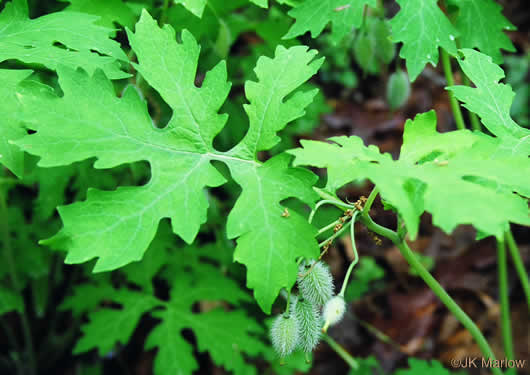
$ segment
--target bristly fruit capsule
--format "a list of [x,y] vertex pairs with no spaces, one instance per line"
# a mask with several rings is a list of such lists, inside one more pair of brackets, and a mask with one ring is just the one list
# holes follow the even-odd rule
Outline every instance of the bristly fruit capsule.
[[303,298],[311,302],[319,307],[325,304],[333,295],[333,279],[328,267],[321,262],[312,261],[300,266],[298,280],[298,287]]
[[325,321],[324,326],[322,329],[323,333],[327,331],[328,327],[337,323],[342,320],[346,309],[346,305],[343,297],[339,295],[334,297],[328,301],[324,307],[323,316]]
[[299,300],[295,308],[295,315],[299,325],[299,336],[300,336],[298,345],[304,352],[308,353],[312,352],[319,342],[321,334],[321,319],[318,307],[308,300]]
[[294,314],[282,314],[276,318],[271,328],[271,340],[275,350],[281,358],[283,358],[291,354],[298,344],[299,338],[299,327],[298,322]]

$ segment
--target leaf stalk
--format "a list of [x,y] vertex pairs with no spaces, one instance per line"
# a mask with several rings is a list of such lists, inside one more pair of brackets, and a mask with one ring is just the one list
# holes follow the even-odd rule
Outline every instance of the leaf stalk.
[[[361,222],[370,230],[381,236],[386,237],[396,245],[409,264],[425,282],[434,293],[465,328],[469,331],[485,357],[495,360],[496,358],[487,341],[480,330],[471,319],[449,295],[445,290],[420,262],[409,247],[405,240],[400,238],[396,232],[392,230],[375,223],[366,211],[363,211],[360,217]],[[318,188],[313,188],[323,199],[340,201],[328,193]],[[490,368],[495,375],[502,375],[502,371],[498,368]]]
[[[458,102],[451,91],[448,92],[450,104],[455,119],[456,125],[459,130],[466,129],[465,125],[460,107]],[[449,54],[442,48],[440,48],[441,54],[441,58],[444,72],[447,82],[448,86],[454,86],[454,81],[453,76]]]
[[506,250],[504,240],[497,239],[497,251],[498,255],[497,260],[498,264],[499,296],[501,307],[501,330],[505,355],[508,360],[514,360],[514,355],[512,334],[510,314],[510,308],[508,291],[507,268]]

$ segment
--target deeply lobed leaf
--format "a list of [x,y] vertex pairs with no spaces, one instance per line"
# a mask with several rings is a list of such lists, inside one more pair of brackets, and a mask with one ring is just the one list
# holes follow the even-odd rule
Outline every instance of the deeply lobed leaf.
[[0,87],[0,112],[2,115],[0,119],[0,163],[9,169],[18,177],[22,177],[24,169],[24,159],[23,152],[11,142],[22,137],[26,132],[13,115],[19,106],[16,94],[17,85],[33,72],[29,70],[16,70],[0,69],[0,80],[3,83]]
[[333,41],[338,42],[353,29],[358,28],[362,22],[363,12],[366,5],[376,8],[376,0],[351,1],[337,0],[306,0],[287,13],[296,20],[284,37],[286,39],[290,39],[310,31],[313,38],[316,38],[324,29],[328,23],[332,22]]
[[112,29],[115,27],[114,23],[117,23],[123,26],[132,27],[135,21],[135,16],[131,9],[121,0],[59,0],[70,3],[66,10],[71,11],[92,14],[102,17],[96,22],[99,24],[107,28]]
[[28,64],[41,64],[50,69],[56,69],[60,64],[73,68],[81,67],[92,74],[96,69],[102,69],[109,78],[114,79],[125,78],[130,75],[120,70],[119,61],[127,61],[127,57],[121,49],[118,43],[108,38],[112,30],[94,24],[98,17],[83,13],[67,12],[59,12],[45,15],[31,21],[28,16],[28,9],[26,0],[14,0],[6,5],[0,16],[0,62],[9,59],[16,59]]
[[[211,163],[213,159],[227,164],[233,177],[244,190],[229,218],[228,233],[231,238],[239,237],[235,258],[248,267],[248,286],[255,289],[256,298],[261,307],[268,312],[280,289],[292,286],[296,278],[295,259],[301,256],[316,257],[318,247],[314,237],[315,229],[295,212],[284,221],[282,200],[295,196],[311,206],[318,197],[310,188],[316,179],[310,172],[288,166],[289,158],[285,154],[262,165],[256,159],[257,152],[273,147],[280,139],[275,134],[289,122],[301,116],[315,94],[315,90],[290,94],[317,71],[323,59],[313,60],[316,53],[303,46],[288,48],[278,46],[274,58],[260,58],[255,69],[259,81],[246,83],[245,89],[249,104],[245,106],[249,119],[249,128],[241,143],[228,152],[218,152],[213,146],[213,140],[225,124],[228,116],[217,113],[231,88],[226,79],[226,68],[223,61],[206,74],[200,88],[194,85],[200,49],[192,35],[184,30],[181,43],[176,43],[174,30],[170,27],[160,28],[145,10],[134,33],[128,30],[130,43],[138,58],[136,68],[172,109],[173,115],[164,130],[156,128],[148,114],[147,107],[134,86],[127,87],[121,98],[116,97],[113,86],[101,72],[91,75],[65,67],[58,68],[59,83],[64,94],[58,97],[51,89],[42,89],[34,93],[17,93],[24,108],[18,116],[35,132],[15,142],[24,150],[41,157],[39,165],[44,167],[61,166],[96,156],[95,168],[111,168],[121,164],[147,160],[151,169],[151,179],[144,186],[120,187],[114,191],[88,190],[87,200],[58,208],[65,227],[55,236],[45,243],[68,250],[67,263],[80,263],[98,257],[94,271],[111,270],[141,258],[155,234],[161,218],[170,218],[173,231],[189,243],[193,242],[201,224],[205,222],[208,199],[202,190],[208,186],[218,186],[226,181]],[[263,261],[268,265],[266,283],[262,277]]]
[[492,57],[493,61],[497,63],[502,63],[501,49],[512,52],[516,50],[509,38],[504,32],[504,30],[514,30],[515,26],[502,15],[502,7],[493,0],[450,0],[450,4],[457,6],[459,10],[455,22],[455,26],[458,30],[460,34],[459,42],[461,48],[477,48],[484,53]]
[[[255,369],[245,361],[245,356],[256,356],[267,349],[258,337],[264,332],[254,319],[249,318],[237,305],[242,301],[249,301],[249,296],[241,290],[237,284],[213,266],[196,261],[198,249],[188,248],[178,250],[178,257],[182,262],[175,263],[166,257],[166,265],[174,266],[169,281],[171,288],[169,302],[155,298],[145,287],[138,291],[88,286],[80,286],[77,294],[69,298],[62,308],[87,309],[93,310],[89,315],[89,322],[82,326],[83,336],[74,349],[77,354],[97,348],[102,356],[110,353],[118,342],[126,343],[138,325],[141,318],[146,313],[162,321],[150,332],[145,345],[146,349],[158,348],[154,362],[154,371],[156,375],[171,374],[190,374],[199,367],[193,355],[194,347],[182,334],[183,329],[193,329],[199,352],[208,352],[215,363],[229,371],[242,375],[255,373]],[[201,313],[194,312],[193,305],[200,301],[222,301],[236,306],[230,311],[216,309]],[[99,308],[92,302],[104,300],[122,305],[120,309],[105,307]],[[165,240],[166,236],[159,235],[155,241],[162,241],[150,251],[157,249]],[[137,267],[151,267],[142,261]],[[79,298],[81,292],[85,294],[85,299]],[[187,268],[192,262],[194,267]]]
[[432,111],[416,117],[414,121],[408,120],[405,125],[404,140],[399,160],[394,161],[389,155],[380,154],[374,146],[365,147],[358,137],[340,137],[330,138],[335,144],[312,141],[302,141],[303,148],[289,151],[296,156],[295,165],[309,165],[328,168],[329,174],[328,188],[331,192],[348,182],[366,178],[371,180],[380,190],[382,198],[395,208],[403,218],[412,239],[416,238],[420,216],[425,210],[433,215],[433,223],[449,233],[459,224],[471,224],[484,233],[501,237],[510,222],[530,224],[528,205],[522,196],[530,197],[530,160],[525,156],[508,154],[502,151],[506,146],[501,140],[477,133],[466,131],[457,131],[441,134],[436,132],[436,114]]
[[513,121],[510,115],[510,108],[515,94],[510,86],[499,82],[504,76],[503,70],[497,65],[493,63],[491,57],[470,49],[461,49],[463,58],[457,60],[464,72],[477,87],[453,86],[446,88],[453,92],[456,98],[464,103],[465,107],[478,115],[487,129],[496,136],[502,139],[505,145],[504,150],[510,153],[529,156],[530,152],[530,130],[521,127]]
[[437,4],[437,0],[398,0],[401,9],[390,21],[392,32],[392,38],[394,42],[404,42],[400,52],[400,57],[405,58],[407,68],[411,81],[414,81],[424,68],[427,62],[435,66],[438,62],[438,48],[441,47],[454,56],[457,52],[455,39],[459,34]]

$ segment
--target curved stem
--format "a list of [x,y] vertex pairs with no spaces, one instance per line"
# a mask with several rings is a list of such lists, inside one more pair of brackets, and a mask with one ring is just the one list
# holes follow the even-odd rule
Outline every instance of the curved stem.
[[163,3],[161,11],[160,20],[160,26],[161,26],[166,23],[167,17],[167,13],[169,5],[169,0],[163,0]]
[[330,200],[332,199],[325,199],[320,201],[316,204],[315,209],[312,210],[307,221],[311,224],[315,214],[320,207],[325,204],[331,204],[341,206],[347,208],[352,209],[355,207],[354,206],[344,203],[336,199]]
[[524,264],[521,258],[519,250],[512,234],[511,230],[506,232],[505,239],[507,241],[508,249],[512,258],[513,262],[521,283],[526,299],[527,304],[530,311],[530,287],[529,278],[526,272]]
[[326,333],[322,333],[322,338],[351,368],[356,370],[360,367],[359,366],[357,362],[345,349]]
[[346,287],[348,284],[351,273],[354,267],[358,262],[359,259],[356,247],[355,240],[354,232],[355,220],[358,213],[359,212],[355,212],[351,218],[350,233],[351,240],[353,252],[354,254],[354,258],[349,267],[346,274],[340,291],[339,296],[344,297],[344,292],[345,294]]
[[288,289],[287,293],[286,306],[284,314],[290,315],[290,311],[291,297],[291,289]]
[[341,223],[341,221],[342,220],[338,219],[328,225],[322,228],[317,232],[317,236],[329,230],[330,229],[334,228],[336,225]]
[[348,227],[352,222],[352,220],[349,220],[349,221],[345,223],[341,229],[329,237],[325,240],[319,243],[319,247],[321,247],[325,246],[328,242],[332,241],[336,238],[340,236]]
[[513,343],[511,329],[510,308],[509,302],[507,274],[507,265],[505,244],[504,241],[497,239],[498,261],[499,295],[501,310],[501,330],[502,334],[504,351],[505,355],[508,360],[513,360],[514,358]]
[[[454,96],[452,92],[449,91],[448,94],[451,107],[455,120],[458,129],[466,129],[464,122],[461,110],[459,104],[457,100]],[[454,82],[449,55],[443,48],[440,48],[441,54],[441,58],[444,71],[448,86],[453,86]]]
[[[448,294],[445,290],[424,267],[413,253],[406,243],[405,241],[404,241],[397,244],[397,246],[403,256],[407,261],[417,272],[430,288],[440,299],[444,304],[453,314],[458,320],[470,333],[478,345],[485,358],[495,360],[495,356],[488,343],[482,334],[480,330],[469,317]],[[492,367],[491,370],[495,375],[502,375],[502,371],[498,368]]]
[[[374,222],[367,212],[362,211],[360,219],[367,228],[375,233],[391,240],[398,248],[411,267],[413,267],[434,293],[454,315],[459,321],[470,333],[478,345],[481,351],[485,357],[495,360],[495,356],[486,340],[480,330],[464,311],[458,305],[448,294],[445,290],[424,267],[410,249],[405,240],[401,240],[396,232],[380,225]],[[314,188],[317,193],[323,198],[337,201],[339,200],[330,194],[318,188]],[[503,375],[499,368],[490,368],[495,375]]]
[[322,199],[327,200],[331,202],[330,204],[334,204],[335,205],[339,208],[343,210],[344,210],[343,205],[345,205],[344,203],[335,196],[322,189],[317,187],[313,187],[313,189]]
[[[21,292],[21,287],[17,273],[9,231],[8,213],[7,209],[6,198],[3,191],[0,190],[0,228],[2,239],[5,259],[8,269],[10,279],[13,289],[18,292]],[[29,363],[29,373],[33,375],[36,374],[36,369],[35,354],[32,337],[30,326],[26,311],[26,307],[24,304],[24,308],[20,315],[24,337]]]
[[402,242],[400,238],[397,233],[393,231],[374,222],[372,218],[366,212],[362,212],[360,220],[368,229],[377,234],[387,238],[392,241],[396,245]]
[[363,212],[366,212],[368,215],[373,203],[379,192],[378,188],[376,187],[374,187],[369,196],[364,206]]

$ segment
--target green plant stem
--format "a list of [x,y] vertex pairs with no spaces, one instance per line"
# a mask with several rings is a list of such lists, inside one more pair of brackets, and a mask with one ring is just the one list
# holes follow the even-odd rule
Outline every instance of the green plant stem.
[[509,251],[511,255],[514,265],[522,286],[526,299],[527,304],[530,312],[530,286],[528,274],[526,272],[525,267],[521,258],[519,250],[512,234],[511,230],[506,232],[505,239],[507,243]]
[[346,210],[342,207],[347,204],[345,204],[335,196],[322,189],[317,187],[313,187],[313,190],[324,200],[330,201],[330,204],[333,204],[337,206],[344,211]]
[[510,314],[510,308],[508,291],[507,268],[506,250],[504,241],[498,240],[497,238],[498,262],[499,294],[499,296],[501,307],[501,329],[503,341],[503,345],[506,358],[509,360],[513,360],[514,356]]
[[322,228],[318,231],[317,236],[329,230],[330,229],[334,228],[337,224],[341,224],[342,223],[340,219],[338,219],[333,222]]
[[345,349],[326,333],[322,333],[322,339],[345,361],[351,368],[356,370],[360,367],[359,366],[357,362]]
[[356,247],[355,242],[354,230],[355,224],[355,219],[359,212],[358,211],[353,214],[353,215],[351,219],[350,232],[352,247],[354,255],[354,259],[353,260],[350,264],[347,271],[340,291],[339,296],[344,297],[344,292],[345,294],[346,287],[348,284],[351,273],[354,267],[358,262],[359,258]]
[[[457,100],[454,96],[452,92],[448,92],[451,108],[455,119],[456,125],[458,129],[466,129],[464,122],[461,110],[459,104]],[[448,86],[453,86],[454,82],[453,75],[451,67],[450,58],[447,52],[442,48],[440,48],[441,54],[441,58],[444,71]]]
[[[342,202],[333,197],[332,198],[334,199],[325,199],[318,202],[315,207],[311,212],[307,221],[311,224],[315,215],[319,208],[325,204],[330,204],[342,206],[342,208],[354,209],[355,207],[351,205]],[[317,189],[319,188],[314,188]]]
[[[480,330],[464,311],[458,305],[448,294],[445,290],[424,267],[410,249],[405,240],[400,239],[397,233],[374,222],[367,212],[363,211],[360,217],[361,222],[370,230],[381,236],[388,238],[397,246],[403,256],[407,261],[417,272],[435,294],[453,314],[457,319],[470,333],[478,345],[481,351],[486,358],[496,359],[494,354]],[[338,200],[328,193],[317,188],[315,190],[323,199]],[[502,371],[498,368],[490,368],[495,375],[502,375]]]
[[340,236],[352,223],[352,220],[349,220],[349,221],[345,223],[341,229],[329,237],[325,240],[319,243],[319,247],[323,247],[327,243],[334,240],[336,238]]
[[[6,201],[6,197],[3,191],[0,190],[0,228],[3,244],[5,261],[7,265],[10,279],[13,288],[16,292],[20,292],[21,290],[14,259],[13,251],[11,246],[9,230],[8,214]],[[24,309],[20,315],[24,337],[29,363],[29,373],[32,375],[36,375],[36,368],[35,355],[31,331],[29,321],[26,313],[25,304]]]
[[[478,131],[482,131],[481,123],[480,122],[477,115],[474,112],[468,111],[471,125],[472,129]],[[471,88],[471,82],[465,73],[462,72],[463,82],[466,86],[470,86]]]
[[169,0],[163,0],[163,3],[160,18],[160,24],[161,26],[166,23],[167,17],[167,13],[169,6]]
[[373,203],[379,192],[380,191],[376,188],[378,187],[374,187],[369,196],[364,206],[363,212],[365,212],[369,214],[369,212],[371,208]]
[[353,314],[353,318],[370,333],[376,337],[379,340],[391,346],[397,350],[401,352],[403,349],[399,344],[394,341],[387,335],[383,332],[381,331],[371,324],[365,321],[354,315]]
[[[495,356],[490,347],[480,330],[469,317],[448,294],[445,290],[427,270],[421,263],[411,250],[405,241],[403,241],[396,244],[402,255],[429,287],[440,299],[444,304],[453,314],[458,320],[470,333],[475,340],[484,356],[493,360],[496,360]],[[495,375],[503,375],[499,368],[492,367],[491,370]]]
[[14,178],[4,177],[0,177],[0,185],[23,185],[22,181],[18,180]]

